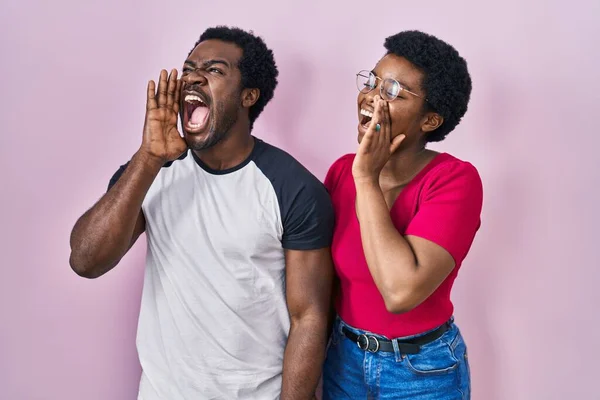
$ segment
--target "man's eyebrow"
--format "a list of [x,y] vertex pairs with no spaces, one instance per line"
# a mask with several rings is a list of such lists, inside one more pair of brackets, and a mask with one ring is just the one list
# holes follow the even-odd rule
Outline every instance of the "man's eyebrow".
[[[204,68],[211,67],[209,66],[220,64],[226,66],[227,68],[231,68],[231,66],[229,62],[223,59],[209,59],[211,60],[206,60],[201,63]],[[191,60],[186,60],[184,64],[192,67],[195,68],[197,67],[197,63]]]

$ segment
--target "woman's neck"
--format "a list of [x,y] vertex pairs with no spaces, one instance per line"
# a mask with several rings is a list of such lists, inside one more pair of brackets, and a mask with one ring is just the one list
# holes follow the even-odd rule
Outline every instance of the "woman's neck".
[[428,149],[422,145],[418,147],[405,149],[398,151],[392,155],[382,170],[380,176],[380,183],[389,186],[405,185],[417,175],[438,153]]

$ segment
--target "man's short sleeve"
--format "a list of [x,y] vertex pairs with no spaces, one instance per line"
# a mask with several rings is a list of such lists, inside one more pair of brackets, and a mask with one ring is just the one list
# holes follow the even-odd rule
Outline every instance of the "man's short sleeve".
[[298,250],[312,250],[329,247],[332,241],[334,222],[334,212],[330,197],[324,185],[308,170],[287,152],[266,143],[260,140],[256,140],[252,161],[256,164],[259,169],[270,182],[276,195],[280,212],[282,229],[281,240],[283,249]]
[[284,249],[301,250],[308,250],[329,247],[332,239],[334,220],[334,213],[330,198],[324,186],[315,177],[307,177],[306,181],[302,184],[299,190],[295,191],[295,195],[282,197],[284,202],[290,202],[281,206],[285,211],[283,217],[283,230],[282,245]]
[[120,178],[126,169],[129,163],[128,161],[127,163],[119,167],[119,168],[114,174],[111,178],[108,185],[107,190],[108,191],[113,187]]

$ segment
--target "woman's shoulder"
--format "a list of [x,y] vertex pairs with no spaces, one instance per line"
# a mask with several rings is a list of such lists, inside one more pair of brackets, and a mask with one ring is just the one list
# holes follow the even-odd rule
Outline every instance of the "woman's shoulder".
[[443,152],[438,154],[430,163],[426,168],[425,174],[423,174],[423,178],[430,179],[440,178],[444,180],[460,178],[473,179],[480,180],[480,176],[476,167],[471,163],[461,159],[451,154]]
[[333,163],[330,168],[330,170],[339,167],[347,165],[351,165],[356,155],[355,153],[350,153],[343,155],[340,157],[335,161]]
[[355,153],[350,153],[344,155],[335,160],[329,169],[325,179],[325,186],[331,194],[335,189],[341,177],[346,173],[351,173],[352,164],[355,157]]
[[454,156],[448,153],[439,153],[430,163],[420,175],[419,179],[421,187],[424,189],[422,193],[427,197],[430,195],[448,195],[455,196],[459,193],[475,198],[481,198],[483,190],[483,183],[477,168],[471,163]]

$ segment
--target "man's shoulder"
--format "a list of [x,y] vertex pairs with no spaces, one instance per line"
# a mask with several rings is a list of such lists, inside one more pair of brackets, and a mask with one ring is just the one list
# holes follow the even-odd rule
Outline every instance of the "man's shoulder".
[[285,150],[258,139],[257,140],[257,146],[260,146],[259,151],[257,151],[253,160],[256,165],[271,182],[288,187],[299,185],[321,186],[322,185],[318,178],[293,156]]
[[330,198],[324,185],[313,174],[291,155],[285,151],[267,143],[260,141],[255,155],[254,162],[261,171],[270,181],[278,200],[283,228],[282,247],[289,250],[311,250],[329,247],[331,243],[334,220],[334,213]]

